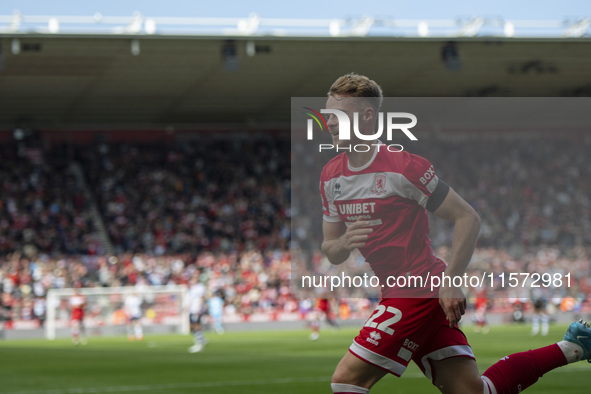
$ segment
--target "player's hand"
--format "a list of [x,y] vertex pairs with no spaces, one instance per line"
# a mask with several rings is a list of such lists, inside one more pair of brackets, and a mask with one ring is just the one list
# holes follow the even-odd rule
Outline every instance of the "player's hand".
[[369,234],[373,232],[373,229],[369,228],[370,222],[363,220],[357,220],[357,221],[348,226],[344,234],[340,238],[341,245],[343,249],[350,251],[355,250],[353,249],[364,247],[369,236]]
[[460,288],[454,287],[440,287],[439,292],[439,302],[450,324],[450,327],[453,327],[460,321],[466,310],[466,297]]

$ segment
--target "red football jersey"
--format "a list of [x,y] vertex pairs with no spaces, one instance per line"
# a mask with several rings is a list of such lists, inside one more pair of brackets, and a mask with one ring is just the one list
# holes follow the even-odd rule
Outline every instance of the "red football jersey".
[[82,320],[84,316],[84,307],[86,300],[84,296],[80,295],[75,295],[70,297],[69,302],[71,309],[71,320]]
[[330,313],[330,307],[329,300],[325,298],[323,298],[317,300],[317,308],[323,312],[327,314]]
[[430,297],[437,294],[437,289],[431,292],[429,286],[416,288],[399,288],[386,286],[387,276],[420,276],[428,280],[428,276],[440,275],[446,267],[445,263],[433,255],[429,233],[428,215],[426,209],[427,202],[439,182],[431,163],[422,157],[405,152],[389,152],[382,143],[367,164],[359,168],[350,167],[346,153],[340,154],[326,164],[321,174],[320,189],[322,199],[324,220],[330,222],[343,222],[347,225],[360,219],[370,221],[373,230],[365,246],[359,250],[379,278],[382,285],[382,297]]

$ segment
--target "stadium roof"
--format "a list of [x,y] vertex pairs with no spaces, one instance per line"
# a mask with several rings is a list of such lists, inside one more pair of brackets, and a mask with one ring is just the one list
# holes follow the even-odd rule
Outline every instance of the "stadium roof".
[[116,128],[159,127],[191,127],[217,125],[286,125],[289,121],[290,97],[324,96],[329,85],[340,75],[353,71],[367,75],[379,82],[388,96],[591,96],[591,40],[585,37],[540,38],[472,37],[397,37],[381,35],[320,37],[243,35],[153,34],[123,32],[113,33],[47,33],[19,30],[0,34],[0,129],[9,130],[16,127],[59,128],[101,127]]
[[113,17],[97,13],[91,16],[23,15],[17,10],[13,15],[0,15],[0,33],[87,34],[136,34],[220,36],[225,35],[294,37],[358,37],[377,36],[400,37],[464,37],[487,36],[514,37],[582,37],[586,35],[591,25],[591,19],[582,17],[567,18],[560,20],[516,20],[493,17],[476,16],[434,20],[426,19],[411,19],[379,18],[367,16],[343,19],[308,19],[262,18],[253,12],[247,18],[148,17],[137,11],[133,16]]

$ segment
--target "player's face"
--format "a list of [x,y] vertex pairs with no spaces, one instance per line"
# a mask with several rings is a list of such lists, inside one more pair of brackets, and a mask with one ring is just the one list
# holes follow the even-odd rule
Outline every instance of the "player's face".
[[[334,109],[342,111],[348,115],[351,127],[353,127],[354,117],[354,113],[358,113],[358,128],[363,134],[372,132],[374,110],[364,105],[364,100],[361,98],[335,95],[329,97],[326,104],[326,109]],[[350,130],[351,140],[343,141],[339,140],[339,123],[337,117],[333,114],[325,114],[329,117],[326,119],[328,130],[332,137],[333,145],[343,147],[350,145],[352,143],[366,143],[357,138],[352,130]]]
[[[342,111],[346,113],[349,117],[351,122],[353,119],[353,114],[355,110],[354,106],[349,97],[337,95],[333,96],[329,96],[326,105],[326,109],[334,109]],[[339,123],[337,117],[333,114],[325,114],[329,117],[326,120],[328,128],[328,132],[332,135],[333,145],[342,147],[348,145],[351,141],[343,141],[339,140]]]

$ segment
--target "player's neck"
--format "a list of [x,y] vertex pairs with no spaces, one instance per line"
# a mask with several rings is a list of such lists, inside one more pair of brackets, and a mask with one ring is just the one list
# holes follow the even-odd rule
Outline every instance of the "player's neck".
[[370,149],[366,152],[358,152],[354,151],[350,152],[346,152],[347,157],[349,166],[353,168],[360,168],[364,166],[372,160],[374,153],[375,149],[377,149],[375,145],[380,142],[376,140],[370,144]]

